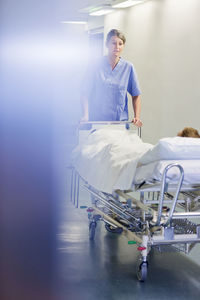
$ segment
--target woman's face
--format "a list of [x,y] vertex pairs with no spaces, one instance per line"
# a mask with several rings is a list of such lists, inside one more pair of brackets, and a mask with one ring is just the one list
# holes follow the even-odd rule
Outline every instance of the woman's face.
[[120,57],[121,54],[123,50],[124,46],[123,39],[122,41],[119,37],[115,36],[112,36],[108,42],[107,45],[108,50],[108,54],[109,56]]

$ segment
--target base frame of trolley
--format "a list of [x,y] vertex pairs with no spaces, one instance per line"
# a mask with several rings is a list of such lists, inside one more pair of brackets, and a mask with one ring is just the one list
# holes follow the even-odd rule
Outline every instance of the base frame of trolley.
[[[186,187],[182,185],[184,172],[181,166],[175,163],[167,166],[164,171],[162,182],[158,184],[147,184],[128,191],[117,190],[112,194],[108,194],[97,190],[82,179],[76,171],[72,168],[71,200],[77,208],[79,205],[79,190],[80,180],[83,181],[83,186],[91,195],[92,202],[91,206],[87,208],[89,223],[89,239],[94,241],[96,229],[98,222],[103,221],[107,230],[116,234],[124,234],[128,239],[130,244],[135,244],[140,254],[140,258],[141,262],[137,271],[137,277],[139,281],[144,282],[147,278],[148,271],[149,267],[148,262],[148,255],[153,247],[161,252],[167,249],[189,253],[194,246],[200,242],[200,225],[192,221],[192,219],[200,219],[200,197],[195,197],[192,192],[200,189],[200,186],[188,186]],[[180,172],[179,183],[168,185],[166,178],[166,174],[170,168],[178,168]],[[139,193],[139,200],[133,196],[133,192]]]

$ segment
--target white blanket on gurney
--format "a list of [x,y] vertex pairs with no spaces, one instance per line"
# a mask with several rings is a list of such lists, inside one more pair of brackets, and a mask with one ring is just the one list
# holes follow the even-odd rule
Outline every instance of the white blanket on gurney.
[[[196,138],[184,138],[180,137],[164,138],[160,140],[155,146],[145,143],[131,130],[119,129],[114,129],[110,126],[96,131],[90,134],[85,141],[76,148],[73,153],[73,164],[80,176],[96,189],[109,193],[116,189],[127,190],[131,188],[133,183],[140,183],[144,180],[159,180],[163,173],[152,167],[156,162],[163,161],[170,163],[182,160],[194,160],[199,166],[200,158],[200,139]],[[191,170],[189,162],[187,163],[184,162],[184,166],[193,173],[194,166]],[[179,174],[176,167],[175,174],[169,176],[174,180]],[[200,177],[200,171],[197,175],[197,168],[195,168],[195,182]],[[193,176],[187,174],[187,182],[191,177],[193,181]],[[193,166],[196,164],[193,161]]]
[[142,154],[153,147],[152,145],[143,142],[134,131],[123,129],[115,129],[111,126],[95,131],[88,136],[85,142],[78,146],[73,153],[73,164],[80,176],[96,189],[109,193],[116,189],[125,190],[131,188],[134,176],[138,161]]

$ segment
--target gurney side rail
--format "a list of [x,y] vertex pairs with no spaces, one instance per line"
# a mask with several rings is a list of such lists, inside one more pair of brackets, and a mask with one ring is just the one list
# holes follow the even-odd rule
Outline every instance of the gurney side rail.
[[174,163],[165,167],[162,178],[161,188],[159,205],[158,208],[158,215],[156,225],[159,226],[160,226],[162,211],[163,208],[164,194],[167,190],[167,183],[166,179],[167,173],[171,168],[176,167],[179,169],[180,173],[179,182],[178,180],[177,188],[175,194],[173,198],[172,207],[170,211],[169,216],[166,222],[165,221],[165,226],[168,226],[171,222],[172,218],[176,205],[179,193],[180,192],[184,176],[184,172],[183,167],[176,163]]

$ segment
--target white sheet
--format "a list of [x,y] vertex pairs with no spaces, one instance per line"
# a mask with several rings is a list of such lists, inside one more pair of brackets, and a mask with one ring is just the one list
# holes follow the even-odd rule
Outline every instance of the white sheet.
[[[155,161],[146,165],[145,165],[138,167],[135,176],[134,180],[134,184],[139,184],[145,181],[146,183],[150,183],[156,181],[161,181],[162,179],[162,175],[165,167],[170,164],[173,163],[177,163],[181,165],[183,167],[184,171],[184,180],[183,182],[185,185],[190,184],[200,184],[200,160],[163,160],[161,161]],[[169,181],[173,181],[174,184],[178,181],[180,172],[178,168],[171,168],[167,173],[167,178]]]
[[141,139],[132,130],[120,129],[114,129],[111,125],[103,129],[100,129],[89,135],[85,142],[77,147],[73,152],[73,164],[80,175],[82,177],[91,185],[97,189],[109,193],[116,189],[122,189],[122,190],[131,188],[138,160],[144,153],[153,147],[151,144],[143,143]]
[[[176,162],[180,163],[184,169],[184,184],[200,183],[200,139],[184,138],[178,137],[161,139],[156,146],[145,143],[138,137],[136,133],[131,130],[113,128],[113,126],[109,126],[105,128],[100,129],[89,135],[85,141],[74,150],[73,155],[73,164],[80,175],[91,185],[95,188],[104,192],[111,193],[117,189],[126,190],[131,188],[134,183],[141,183],[145,181],[150,182],[154,180],[161,180],[163,171],[166,166],[171,163]],[[179,172],[177,168],[169,169],[168,176],[176,183]]]

